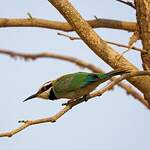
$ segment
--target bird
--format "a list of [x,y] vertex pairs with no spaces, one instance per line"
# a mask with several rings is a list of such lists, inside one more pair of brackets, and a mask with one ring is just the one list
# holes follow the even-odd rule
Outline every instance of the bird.
[[27,101],[34,98],[41,98],[47,100],[56,100],[64,98],[67,99],[76,99],[84,97],[86,98],[89,94],[91,92],[99,85],[104,82],[110,79],[114,76],[121,75],[127,73],[126,71],[118,70],[114,70],[107,73],[95,73],[81,72],[77,72],[64,75],[54,80],[44,83],[38,91],[34,94],[25,99],[23,102]]

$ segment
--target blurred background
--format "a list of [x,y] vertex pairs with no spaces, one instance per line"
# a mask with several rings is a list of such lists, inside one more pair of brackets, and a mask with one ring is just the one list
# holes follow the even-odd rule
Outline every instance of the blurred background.
[[[32,149],[41,150],[44,148],[45,150],[50,149],[81,150],[85,149],[89,150],[93,149],[114,150],[142,150],[140,149],[149,150],[150,144],[149,140],[150,136],[150,112],[140,103],[130,96],[126,95],[125,91],[118,87],[117,86],[114,90],[106,93],[100,97],[93,98],[95,100],[80,104],[67,113],[54,124],[49,123],[33,126],[26,129],[11,138],[0,138],[0,149],[3,150]],[[43,101],[39,99],[35,99],[26,103],[21,103],[24,99],[33,93],[45,82],[56,78],[61,75],[68,73],[80,71],[89,71],[67,62],[54,59],[39,59],[35,61],[25,61],[19,59],[15,60],[7,56],[0,55],[0,107],[0,132],[7,131],[16,127],[19,125],[16,121],[24,119],[36,119],[53,115],[63,107],[61,105],[65,100],[55,101]],[[8,49],[19,52],[34,53],[47,51],[76,57],[97,65],[106,71],[112,70],[112,69],[99,58],[81,41],[71,41],[66,38],[56,35],[60,31],[38,28],[20,27],[14,28],[0,28],[0,48]],[[47,0],[32,0],[28,1],[12,0],[14,1],[6,0],[0,1],[0,18],[28,18],[27,13],[31,13],[32,17],[40,18],[59,21],[66,21],[58,12]],[[90,1],[70,0],[75,7],[85,19],[94,19],[94,17],[131,21],[135,21],[135,10],[114,0],[105,0],[101,1],[95,0]],[[96,31],[103,39],[117,42],[127,44],[131,33],[124,31],[98,28]],[[139,68],[141,68],[140,53],[131,50],[131,51],[123,55]],[[114,47],[118,51],[121,53],[126,49]],[[67,33],[70,35],[77,35],[74,33]],[[140,46],[139,42],[136,46]],[[103,87],[103,85],[97,88]]]

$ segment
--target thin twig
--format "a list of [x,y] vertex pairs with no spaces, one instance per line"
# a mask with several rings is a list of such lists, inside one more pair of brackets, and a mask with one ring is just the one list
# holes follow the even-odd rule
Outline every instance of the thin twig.
[[[79,99],[69,102],[62,110],[61,110],[57,113],[51,117],[50,117],[34,120],[19,121],[23,123],[21,126],[8,132],[0,133],[0,137],[10,137],[25,129],[26,128],[32,126],[30,125],[34,125],[44,123],[51,122],[51,123],[55,122],[67,112],[75,106],[85,101],[83,98]],[[87,97],[86,101],[88,100],[92,100],[90,99],[93,98],[97,96],[100,96],[111,89],[117,84],[123,80],[134,76],[149,75],[150,75],[150,72],[146,71],[138,71],[140,72],[129,73],[125,74],[118,78],[117,78],[107,86],[100,90],[91,94]],[[145,102],[147,107],[149,108],[149,106],[147,102]]]
[[[17,57],[27,60],[35,60],[41,58],[53,58],[62,60],[70,62],[75,64],[79,66],[80,67],[86,68],[92,71],[92,72],[96,72],[96,73],[100,72],[104,73],[105,72],[101,69],[92,64],[87,62],[74,57],[63,55],[45,52],[43,53],[34,54],[14,52],[9,50],[0,49],[0,54],[4,54],[9,56],[13,58],[17,58]],[[131,95],[136,99],[143,103],[144,101],[145,103],[145,100],[143,96],[141,96],[141,94],[133,89],[132,87],[124,83],[119,83],[118,86],[119,86],[125,90],[127,94]],[[112,81],[115,80],[115,77],[111,79]]]
[[66,34],[58,32],[57,35],[63,36],[69,38],[71,40],[81,40],[81,38],[79,37],[70,36]]
[[108,41],[104,41],[110,44],[115,45],[119,47],[123,47],[129,49],[129,48],[143,53],[147,53],[147,51],[146,50],[135,47],[134,46],[130,48],[128,45],[126,45],[118,43]]
[[128,49],[124,51],[123,51],[119,57],[116,57],[117,61],[120,61],[121,57],[123,57],[123,55],[131,50],[132,49]]
[[[134,46],[130,48],[128,45],[120,44],[121,43],[112,42],[104,40],[106,43],[118,46],[118,47],[122,47],[126,48],[130,49],[129,48],[143,53],[147,53],[147,51],[146,50],[135,47]],[[66,34],[58,32],[57,35],[63,36],[69,38],[71,40],[81,40],[81,38],[77,37],[70,36]]]
[[121,3],[125,4],[135,9],[135,5],[131,2],[127,1],[128,2],[121,0],[115,0]]
[[33,18],[30,12],[27,13],[27,14],[29,18],[29,19],[33,19]]

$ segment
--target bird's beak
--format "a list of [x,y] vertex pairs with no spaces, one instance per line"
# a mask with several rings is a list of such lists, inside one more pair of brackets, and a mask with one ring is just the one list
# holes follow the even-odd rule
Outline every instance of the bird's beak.
[[24,102],[37,97],[37,93],[35,94],[34,94],[30,96],[23,101]]

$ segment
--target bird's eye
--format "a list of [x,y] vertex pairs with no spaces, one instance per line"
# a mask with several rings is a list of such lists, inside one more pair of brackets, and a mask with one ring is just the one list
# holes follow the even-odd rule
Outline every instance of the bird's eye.
[[47,89],[48,88],[44,87],[40,90],[44,91],[47,90]]

